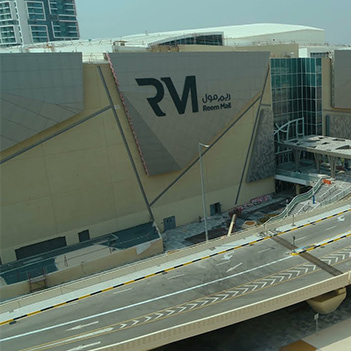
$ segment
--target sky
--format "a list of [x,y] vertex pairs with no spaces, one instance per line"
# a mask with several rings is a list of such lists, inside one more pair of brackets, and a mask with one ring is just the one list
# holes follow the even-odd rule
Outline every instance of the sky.
[[118,38],[128,35],[169,31],[176,30],[258,23],[274,23],[304,25],[324,29],[326,40],[329,44],[351,44],[351,0],[76,0],[76,3],[81,39]]

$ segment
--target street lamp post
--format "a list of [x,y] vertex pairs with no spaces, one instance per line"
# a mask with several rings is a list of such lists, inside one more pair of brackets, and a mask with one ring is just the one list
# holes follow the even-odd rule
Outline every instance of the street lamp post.
[[205,197],[204,178],[203,174],[202,155],[202,147],[204,147],[208,148],[210,146],[199,142],[199,146],[198,144],[199,150],[199,160],[200,168],[201,180],[202,196],[203,210],[204,218],[205,230],[206,242],[208,242],[208,236],[207,219],[206,206]]

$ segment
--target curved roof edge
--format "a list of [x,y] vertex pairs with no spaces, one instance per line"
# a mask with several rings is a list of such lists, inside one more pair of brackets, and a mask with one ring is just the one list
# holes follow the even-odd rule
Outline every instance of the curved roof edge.
[[112,38],[63,41],[57,41],[46,43],[29,44],[29,45],[4,48],[0,48],[0,52],[33,52],[46,50],[47,51],[89,51],[89,48],[95,47],[93,51],[105,52],[111,50],[111,46],[115,43],[126,47],[145,48],[165,42],[184,37],[188,35],[205,34],[222,34],[224,39],[224,45],[251,45],[261,41],[272,41],[276,40],[283,43],[294,42],[304,44],[308,43],[321,44],[325,43],[325,37],[323,29],[300,25],[283,24],[273,23],[258,23],[254,24],[235,25],[216,27],[200,28],[162,32],[137,34]]
[[246,37],[254,35],[275,34],[273,33],[291,32],[303,30],[307,30],[324,32],[324,29],[313,27],[301,25],[282,24],[274,23],[257,23],[253,24],[235,25],[228,26],[210,27],[179,30],[171,31],[150,33],[146,33],[124,36],[124,38],[130,38],[130,39],[143,36],[161,36],[165,35],[169,36],[208,32],[222,32],[226,35],[234,35],[234,37]]

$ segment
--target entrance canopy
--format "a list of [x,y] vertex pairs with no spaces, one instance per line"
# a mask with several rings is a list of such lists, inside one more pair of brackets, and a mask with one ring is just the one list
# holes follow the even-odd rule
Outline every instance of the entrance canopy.
[[296,168],[298,168],[300,161],[300,155],[301,151],[305,151],[313,153],[315,157],[317,169],[318,173],[319,172],[321,157],[322,155],[327,156],[330,164],[331,170],[331,176],[335,179],[336,162],[337,158],[351,160],[351,140],[347,139],[331,137],[327,136],[305,136],[305,137],[279,142],[278,145],[287,147],[293,150],[295,158]]

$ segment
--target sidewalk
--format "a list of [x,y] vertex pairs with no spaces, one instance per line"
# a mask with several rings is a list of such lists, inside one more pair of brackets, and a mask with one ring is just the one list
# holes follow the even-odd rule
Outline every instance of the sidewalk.
[[[340,212],[351,209],[351,203],[348,205],[342,206],[336,209],[324,212],[323,211],[323,216],[319,215],[312,216],[307,219],[305,219],[301,221],[294,221],[294,226],[292,221],[291,224],[290,224],[282,226],[276,228],[276,231],[280,232],[281,231],[286,231],[294,229],[297,227],[310,223],[315,222],[319,220],[323,217],[323,218],[328,217]],[[341,218],[344,215],[340,215]]]
[[325,351],[345,351],[351,349],[351,318],[325,329],[320,331],[303,339],[306,342],[314,346],[318,349]]
[[[205,239],[204,221],[196,222],[169,230],[165,231],[162,235],[165,251],[169,251],[181,249],[193,245],[195,240],[191,239],[197,235],[197,242],[206,240]],[[237,218],[234,233],[241,233],[241,227],[246,220],[254,221],[258,223],[260,219],[271,213],[276,212],[280,209],[284,208],[286,203],[286,198],[291,196],[280,195],[268,201],[246,207],[242,213],[241,218]],[[207,223],[210,239],[212,238],[211,231],[213,231],[213,237],[217,237],[223,235],[227,235],[229,224],[231,219],[228,213],[226,212],[219,215],[208,217]],[[200,233],[202,236],[202,240],[201,240]]]
[[350,318],[337,324],[327,328],[320,330],[313,334],[295,342],[281,348],[280,351],[312,351],[316,350],[327,351],[345,351],[351,349],[351,318]]

